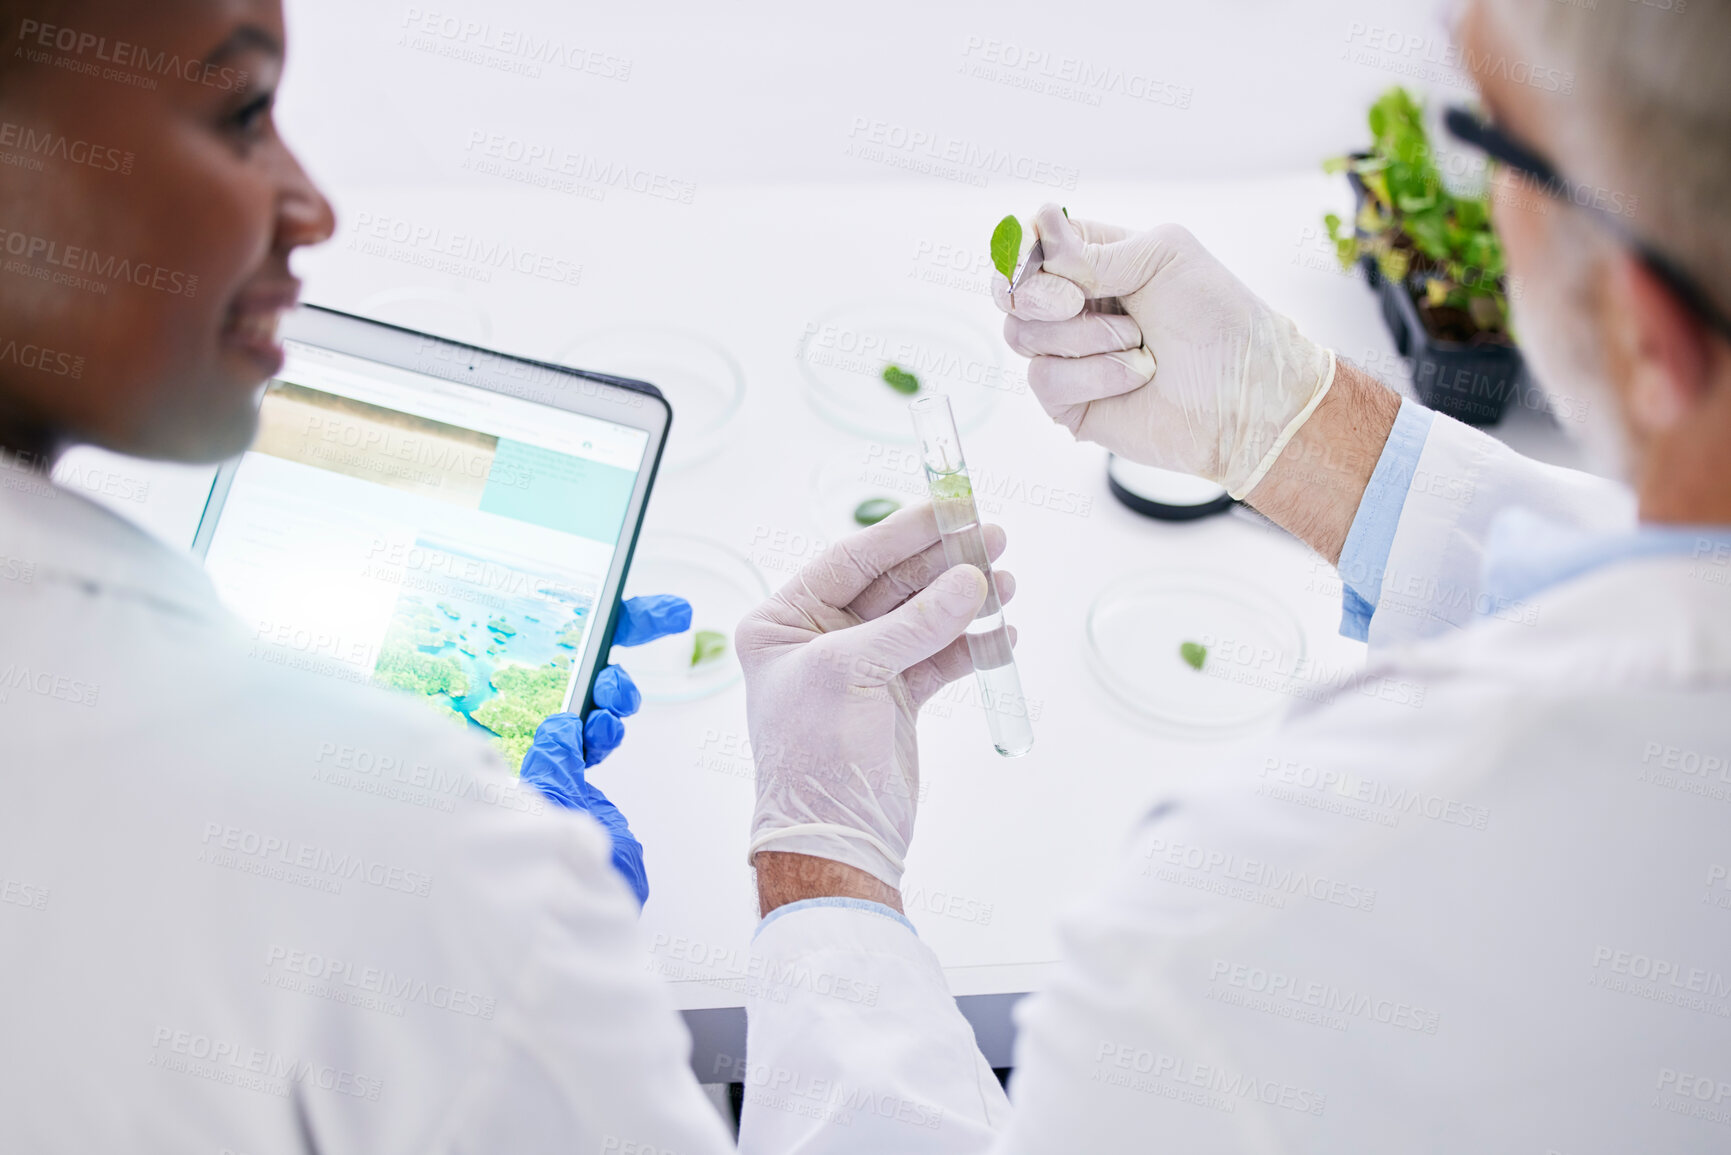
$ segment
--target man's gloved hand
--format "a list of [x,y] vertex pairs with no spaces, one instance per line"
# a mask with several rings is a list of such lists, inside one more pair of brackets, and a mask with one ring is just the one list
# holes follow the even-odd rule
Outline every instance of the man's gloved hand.
[[[757,767],[757,802],[748,857],[764,849],[824,858],[856,867],[898,888],[914,821],[919,779],[915,726],[918,710],[940,687],[972,671],[964,631],[984,602],[983,574],[973,566],[946,567],[931,506],[923,505],[898,512],[875,526],[835,543],[743,621],[736,632],[736,650],[745,672],[750,740]],[[995,558],[1006,545],[1001,528],[985,526],[988,555]],[[1014,595],[1013,578],[996,573],[1001,599]]]
[[1253,488],[1326,394],[1334,379],[1335,354],[1308,341],[1287,318],[1275,313],[1182,228],[1168,224],[1140,233],[1098,223],[1067,219],[1057,205],[1046,205],[1034,219],[1044,254],[1042,270],[1030,276],[1011,301],[1007,281],[997,280],[994,297],[1008,314],[1004,335],[1014,350],[1032,358],[1028,381],[1047,412],[1081,440],[1093,441],[1130,460],[1208,478],[1241,499]]
[[[607,828],[614,845],[613,862],[643,905],[649,895],[641,845],[621,812],[586,777],[586,769],[599,763],[620,745],[624,736],[623,718],[634,714],[641,705],[641,693],[621,666],[609,665],[598,674],[594,686],[594,708],[585,720],[570,712],[551,716],[540,725],[521,766],[521,778],[559,806],[589,812]],[[643,644],[691,628],[691,605],[683,599],[664,594],[624,600],[614,635],[614,644],[627,646]]]

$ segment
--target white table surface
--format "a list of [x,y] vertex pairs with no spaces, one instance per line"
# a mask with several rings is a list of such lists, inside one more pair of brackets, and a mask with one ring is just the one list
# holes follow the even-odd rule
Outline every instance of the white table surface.
[[[1030,186],[974,188],[935,178],[892,183],[704,187],[688,206],[610,191],[603,230],[591,209],[580,229],[565,198],[508,184],[461,189],[378,187],[348,191],[338,241],[304,259],[309,301],[354,310],[386,290],[432,285],[463,303],[494,347],[549,359],[581,334],[625,323],[656,323],[705,334],[728,349],[745,370],[746,396],[722,449],[706,462],[662,476],[644,532],[697,534],[751,558],[772,587],[785,580],[811,539],[825,537],[807,490],[816,467],[831,456],[861,453],[866,440],[827,424],[807,402],[795,352],[805,324],[849,300],[903,300],[963,314],[994,335],[1000,320],[986,293],[985,238],[1004,211],[1032,212],[1042,193]],[[1284,597],[1303,623],[1310,654],[1327,663],[1362,661],[1362,647],[1338,637],[1339,600],[1331,569],[1285,535],[1238,515],[1179,525],[1150,522],[1119,506],[1106,491],[1104,451],[1074,444],[1027,393],[1002,393],[985,425],[966,439],[971,464],[1028,487],[1059,487],[1093,498],[1084,516],[1011,499],[993,515],[1010,533],[1004,567],[1016,571],[1020,591],[1010,609],[1026,691],[1040,709],[1034,753],[1009,761],[992,751],[979,710],[962,699],[921,724],[924,796],[905,883],[911,919],[942,960],[958,996],[1029,991],[1056,957],[1056,917],[1114,853],[1120,835],[1152,800],[1223,753],[1223,744],[1155,730],[1112,704],[1087,666],[1082,623],[1092,600],[1111,580],[1142,567],[1176,564],[1245,574]],[[741,685],[701,701],[646,704],[623,747],[592,776],[630,818],[645,847],[652,894],[642,917],[653,967],[685,1010],[740,1006],[756,906],[744,849],[753,796]],[[1345,186],[1316,172],[1223,181],[1098,185],[1063,195],[1073,212],[1140,226],[1170,219],[1188,225],[1250,285],[1314,336],[1399,386],[1402,370],[1366,285],[1339,272],[1319,228],[1321,213],[1349,202]],[[429,271],[348,245],[363,215],[399,217],[560,253],[583,263],[582,283],[572,288],[501,270],[488,281]],[[61,467],[88,480],[107,468],[148,485],[143,499],[111,502],[174,544],[190,543],[212,471],[146,464],[79,449]],[[1519,410],[1497,432],[1527,451],[1568,463],[1571,453],[1546,415]]]

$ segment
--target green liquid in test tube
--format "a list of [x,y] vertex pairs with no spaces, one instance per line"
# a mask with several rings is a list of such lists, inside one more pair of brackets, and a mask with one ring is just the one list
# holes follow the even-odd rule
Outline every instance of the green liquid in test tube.
[[993,744],[1005,757],[1018,757],[1032,750],[1033,734],[1006,623],[990,565],[979,516],[948,396],[934,394],[912,401],[910,408],[947,564],[977,566],[987,578],[986,599],[966,636]]

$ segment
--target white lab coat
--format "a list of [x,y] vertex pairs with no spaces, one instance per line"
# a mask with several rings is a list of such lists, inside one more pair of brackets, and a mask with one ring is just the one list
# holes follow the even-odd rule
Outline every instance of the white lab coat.
[[[1516,458],[1478,434],[1439,420],[1420,466],[1466,484],[1410,497],[1372,634],[1378,664],[1306,711],[1260,758],[1220,767],[1216,791],[1177,799],[1144,821],[1115,875],[1067,921],[1062,973],[1022,1010],[1013,1114],[925,946],[896,921],[862,909],[798,909],[768,924],[756,940],[743,1148],[753,1152],[1532,1151],[1720,1150],[1731,1133],[1731,903],[1713,871],[1728,862],[1731,630],[1724,587],[1678,560],[1622,564],[1561,587],[1500,620],[1412,645],[1471,612],[1472,597],[1421,596],[1425,612],[1388,613],[1392,584],[1428,565],[1440,583],[1476,583],[1478,543],[1490,511],[1509,500],[1590,518],[1627,515],[1626,498]],[[0,827],[0,1151],[270,1151],[720,1153],[728,1143],[685,1067],[686,1035],[648,974],[630,900],[592,822],[535,808],[481,749],[403,705],[348,685],[308,688],[234,639],[197,570],[78,498],[31,496],[16,473],[0,491],[0,712],[5,792]]]
[[[1550,589],[1528,604],[1487,602],[1478,577],[1484,529],[1495,511],[1515,503],[1587,526],[1629,523],[1627,493],[1521,459],[1486,436],[1440,417],[1427,442],[1390,556],[1367,672],[1336,687],[1301,674],[1299,715],[1250,757],[1235,756],[1212,772],[1212,788],[1155,806],[1127,844],[1119,867],[1063,924],[1064,961],[1049,987],[1019,1005],[1013,1113],[972,1043],[932,953],[893,920],[856,909],[803,909],[766,925],[756,940],[762,974],[785,979],[752,995],[742,1150],[750,1152],[1331,1152],[1719,1152],[1731,1150],[1731,601],[1724,560],[1675,558],[1621,561]],[[874,989],[871,1005],[818,992],[859,989]],[[1456,631],[1477,608],[1493,617]]]
[[[721,1152],[732,1144],[688,1070],[689,1038],[658,981],[646,971],[634,900],[609,863],[609,840],[593,820],[551,807],[516,782],[480,742],[385,692],[292,671],[264,658],[218,605],[202,572],[109,513],[11,468],[0,474],[0,1152],[336,1153]],[[290,638],[289,656],[322,662],[316,640],[298,655]]]

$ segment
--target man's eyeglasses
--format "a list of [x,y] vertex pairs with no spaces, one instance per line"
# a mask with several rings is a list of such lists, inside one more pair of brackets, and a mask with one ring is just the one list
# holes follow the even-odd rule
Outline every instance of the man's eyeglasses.
[[1473,111],[1459,106],[1446,110],[1445,123],[1452,136],[1534,182],[1546,195],[1588,211],[1615,235],[1621,243],[1633,251],[1661,282],[1704,322],[1726,340],[1731,340],[1731,320],[1716,304],[1710,294],[1677,263],[1639,238],[1627,225],[1622,216],[1598,203],[1593,193],[1560,174],[1544,157]]

